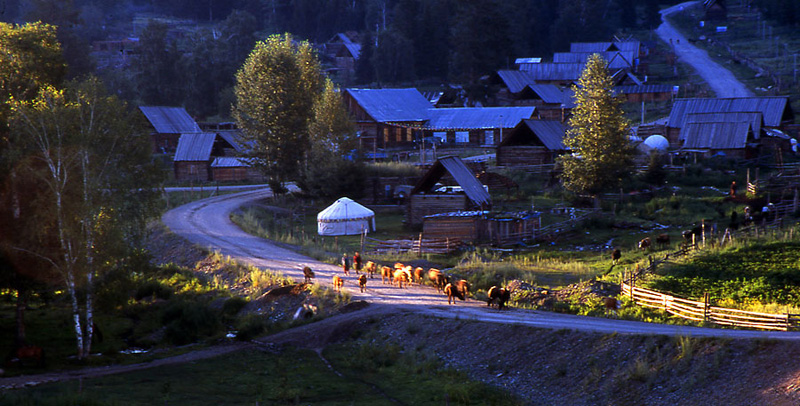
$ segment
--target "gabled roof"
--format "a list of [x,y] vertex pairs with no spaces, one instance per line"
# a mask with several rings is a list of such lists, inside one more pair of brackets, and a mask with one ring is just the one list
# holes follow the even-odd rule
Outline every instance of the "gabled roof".
[[769,97],[714,98],[677,99],[673,105],[668,122],[668,126],[674,128],[681,128],[685,125],[688,114],[697,113],[716,112],[720,113],[729,112],[762,112],[764,125],[768,127],[779,127],[783,121],[792,121],[794,116],[787,96],[771,96]]
[[483,129],[512,128],[518,124],[521,120],[531,118],[535,110],[534,106],[527,106],[525,107],[496,107],[474,108],[451,108],[429,109],[430,119],[423,128],[434,130],[471,129]]
[[526,87],[544,102],[550,104],[567,104],[571,98],[571,92],[566,92],[557,86],[552,84],[531,84]]
[[361,45],[352,41],[345,33],[340,33],[336,35],[341,41],[345,48],[351,55],[354,59],[358,59],[360,55]]
[[681,138],[685,140],[682,149],[740,149],[745,147],[752,132],[750,124],[746,122],[738,122],[734,123],[728,122],[723,123],[714,122],[710,123],[690,123],[681,129]]
[[424,176],[420,180],[410,194],[417,194],[421,192],[430,192],[438,181],[447,173],[451,175],[476,207],[484,207],[491,206],[491,198],[489,194],[478,180],[472,170],[470,170],[458,156],[446,156],[437,160]]
[[146,106],[140,106],[139,108],[154,128],[157,133],[168,134],[200,133],[202,131],[192,117],[188,114],[184,108],[180,107]]
[[520,64],[520,70],[530,74],[534,81],[575,81],[579,79],[586,65],[579,63],[537,63],[535,64]]
[[501,80],[511,93],[518,93],[524,90],[529,84],[535,84],[535,77],[530,73],[526,71],[516,70],[497,70],[497,76]]
[[235,167],[244,167],[246,168],[252,166],[247,162],[247,158],[231,157],[215,157],[211,165],[212,168],[221,168],[228,167],[226,168]]
[[568,149],[562,144],[566,133],[566,126],[559,121],[551,120],[522,120],[498,146],[509,146],[538,144],[529,137],[534,136],[548,149],[552,151],[560,151]]
[[585,64],[591,55],[598,54],[608,63],[608,67],[612,69],[631,68],[636,57],[632,51],[605,51],[603,52],[560,52],[554,53],[553,62],[556,63],[580,63]]
[[593,53],[600,52],[613,51],[634,52],[634,56],[638,56],[640,50],[641,42],[637,40],[629,40],[627,41],[601,42],[578,42],[570,44],[570,52],[588,52]]
[[431,106],[430,102],[415,88],[393,89],[360,89],[350,88],[345,90],[366,112],[369,116],[378,122],[397,122],[424,121],[429,117],[428,110]]
[[[221,136],[215,133],[190,133],[188,134],[182,134],[179,139],[175,155],[172,161],[210,161],[215,147],[220,148],[234,148],[234,145],[232,145]],[[219,149],[217,153],[222,153]]]
[[696,113],[688,114],[687,117],[686,124],[688,125],[696,123],[740,123],[742,122],[749,123],[753,132],[755,138],[758,139],[763,125],[763,115],[759,112],[734,112],[730,113]]

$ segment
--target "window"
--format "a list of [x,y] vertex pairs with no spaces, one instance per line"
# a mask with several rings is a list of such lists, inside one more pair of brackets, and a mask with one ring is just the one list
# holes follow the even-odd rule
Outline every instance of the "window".
[[397,143],[402,142],[402,128],[395,128],[395,137]]
[[469,132],[467,131],[456,131],[455,134],[455,142],[458,143],[468,143],[469,141]]
[[433,132],[433,137],[438,139],[441,143],[446,143],[447,141],[447,133],[445,132]]
[[490,145],[494,145],[494,130],[486,130],[485,133],[485,139],[484,144]]

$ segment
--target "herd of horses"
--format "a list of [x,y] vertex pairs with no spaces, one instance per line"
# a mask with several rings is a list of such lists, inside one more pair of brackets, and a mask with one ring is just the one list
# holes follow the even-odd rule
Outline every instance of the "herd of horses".
[[[469,297],[471,286],[466,280],[460,279],[451,283],[450,277],[440,270],[432,267],[426,271],[421,267],[415,267],[398,262],[391,266],[382,266],[372,261],[367,261],[361,269],[357,268],[353,269],[358,276],[356,280],[362,293],[366,291],[366,287],[368,279],[374,279],[376,274],[380,273],[382,284],[396,285],[400,288],[407,288],[414,284],[420,286],[424,284],[426,278],[437,291],[447,296],[449,304],[456,304],[458,300],[464,301]],[[496,305],[499,310],[506,308],[511,295],[511,290],[503,287],[493,286],[487,291],[487,306],[492,307]],[[345,276],[336,275],[332,277],[332,285],[335,292],[340,292],[345,282]],[[303,269],[304,283],[308,284],[312,283],[316,273],[306,265]]]

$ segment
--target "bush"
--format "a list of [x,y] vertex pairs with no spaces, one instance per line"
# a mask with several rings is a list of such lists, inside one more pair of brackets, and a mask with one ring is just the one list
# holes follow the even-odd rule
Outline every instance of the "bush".
[[134,295],[135,300],[141,300],[148,297],[167,300],[172,296],[173,292],[171,288],[158,281],[152,280],[144,283],[138,287]]
[[162,322],[166,328],[164,340],[175,345],[183,345],[195,342],[202,338],[210,337],[222,331],[222,325],[217,314],[213,311],[204,303],[181,301],[170,303],[162,314]]
[[244,306],[248,303],[246,299],[242,297],[238,296],[234,296],[225,301],[223,305],[222,310],[223,315],[228,317],[232,317],[239,313]]
[[248,341],[264,333],[267,329],[267,323],[263,315],[252,314],[240,319],[236,326],[237,332],[236,336],[237,340]]

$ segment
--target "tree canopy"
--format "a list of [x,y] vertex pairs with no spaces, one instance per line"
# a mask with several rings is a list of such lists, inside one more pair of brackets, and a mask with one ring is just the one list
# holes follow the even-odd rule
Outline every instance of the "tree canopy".
[[597,197],[599,193],[619,186],[625,177],[630,175],[635,151],[629,139],[630,122],[626,119],[620,105],[622,101],[613,94],[613,81],[607,67],[607,63],[600,55],[596,54],[590,57],[578,83],[574,88],[576,106],[568,123],[569,129],[563,143],[571,150],[572,154],[563,156],[560,161],[563,166],[562,180],[565,187],[573,192],[589,194]]

